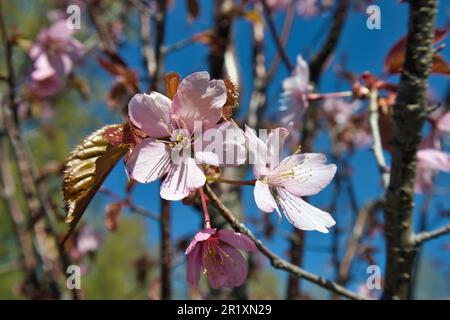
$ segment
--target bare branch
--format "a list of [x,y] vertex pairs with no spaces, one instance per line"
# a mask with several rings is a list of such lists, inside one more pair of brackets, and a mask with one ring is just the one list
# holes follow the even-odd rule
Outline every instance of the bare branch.
[[160,229],[161,233],[160,238],[160,250],[161,280],[161,299],[167,300],[172,298],[171,273],[172,275],[172,246],[171,241],[170,220],[171,212],[170,201],[161,198],[161,210]]
[[[257,22],[253,24],[253,41],[252,45],[253,49],[252,61],[253,71],[253,88],[249,106],[247,122],[250,127],[259,127],[264,111],[266,103],[266,92],[267,88],[265,60],[264,43],[264,26],[262,22]],[[261,12],[262,8],[260,3],[255,3],[255,9],[257,12]]]
[[[294,9],[295,3],[291,2],[286,10],[286,19],[285,17],[283,28],[281,32],[280,39],[283,46],[285,48],[291,30],[294,19],[295,13],[295,7]],[[271,64],[267,73],[266,79],[267,83],[271,81],[276,73],[280,64],[281,58],[279,51],[277,53]]]
[[294,70],[294,67],[290,61],[288,56],[285,50],[284,45],[282,41],[277,32],[275,24],[271,15],[270,9],[266,1],[267,0],[262,0],[263,7],[264,9],[264,13],[267,23],[268,26],[276,45],[279,54],[282,60],[290,73]]
[[369,111],[369,123],[373,139],[372,151],[373,151],[375,158],[381,174],[384,188],[387,188],[389,184],[390,174],[384,157],[380,131],[379,124],[379,113],[377,100],[378,98],[378,92],[375,88],[370,92]]
[[349,0],[339,0],[334,12],[332,19],[332,24],[329,32],[326,38],[322,47],[313,58],[310,64],[311,76],[311,80],[316,84],[318,84],[321,73],[328,60],[335,49],[338,43],[340,37],[348,14],[349,6]]
[[420,233],[415,236],[414,243],[415,246],[419,246],[423,244],[428,241],[432,240],[445,235],[450,234],[450,224],[445,226],[444,226],[431,231],[425,231]]
[[155,53],[151,45],[151,35],[150,18],[150,14],[147,10],[140,13],[140,38],[142,45],[142,54],[145,65],[149,76],[155,74],[157,69],[156,64],[156,60]]
[[355,257],[357,253],[360,242],[364,232],[367,221],[371,213],[377,209],[380,205],[382,201],[378,200],[369,203],[364,206],[357,215],[355,223],[353,229],[352,233],[347,241],[346,250],[343,257],[339,267],[338,274],[338,283],[342,284],[346,283],[348,279],[348,275]]

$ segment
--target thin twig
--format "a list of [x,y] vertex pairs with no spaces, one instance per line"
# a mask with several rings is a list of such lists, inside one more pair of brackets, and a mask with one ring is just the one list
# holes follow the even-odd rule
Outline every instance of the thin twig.
[[349,8],[349,0],[339,0],[334,12],[332,19],[332,24],[330,28],[327,36],[322,47],[312,59],[310,64],[311,76],[311,81],[317,85],[319,81],[321,73],[328,60],[335,49],[337,45],[341,35],[347,16]]
[[374,154],[377,164],[381,174],[384,188],[387,188],[389,184],[390,174],[384,157],[383,150],[379,125],[379,113],[377,100],[378,98],[378,91],[375,89],[373,89],[370,94],[369,109],[369,122],[373,140],[372,150]]
[[[258,128],[263,117],[266,106],[266,93],[267,89],[266,72],[265,60],[264,39],[264,26],[262,22],[257,22],[253,24],[252,41],[252,47],[253,51],[252,58],[252,68],[253,82],[251,98],[249,104],[249,109],[247,118],[247,122],[250,127]],[[262,10],[262,7],[260,3],[256,3],[254,8],[259,14]]]
[[[286,16],[280,38],[283,47],[285,47],[290,34],[290,33],[294,19],[295,13],[295,7],[294,9],[295,3],[291,2],[286,10]],[[266,81],[268,84],[272,80],[278,69],[281,59],[279,52],[278,51],[270,66],[268,69],[269,71],[267,72]]]
[[267,23],[268,26],[276,45],[279,54],[281,58],[289,72],[289,73],[293,72],[294,68],[293,64],[290,61],[286,51],[283,43],[277,32],[274,20],[273,19],[271,14],[270,9],[266,1],[267,0],[262,0],[263,7],[264,9],[264,13]]
[[127,207],[130,211],[130,212],[138,214],[156,221],[159,221],[160,219],[159,215],[151,211],[145,209],[135,204],[130,200],[132,199],[123,199],[117,194],[108,189],[104,188],[103,188],[98,191],[110,197],[115,201],[122,204]]
[[140,14],[140,38],[142,45],[142,54],[145,66],[146,66],[148,76],[155,74],[157,69],[156,64],[156,60],[155,53],[152,47],[151,42],[151,30],[150,17],[150,13],[146,10]]
[[426,242],[442,236],[450,233],[450,224],[436,229],[432,231],[425,231],[420,233],[415,236],[414,243],[415,246],[419,246]]
[[364,233],[365,227],[370,216],[381,204],[381,200],[380,200],[370,202],[363,207],[357,215],[355,223],[353,229],[352,233],[347,241],[346,250],[340,264],[338,271],[338,283],[344,285],[347,283],[350,270],[354,259],[357,253],[360,242],[362,237]]

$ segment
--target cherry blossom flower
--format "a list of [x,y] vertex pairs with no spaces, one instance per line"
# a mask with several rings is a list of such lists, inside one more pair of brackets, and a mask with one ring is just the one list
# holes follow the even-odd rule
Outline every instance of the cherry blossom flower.
[[[311,17],[316,16],[321,13],[321,9],[326,9],[330,8],[333,4],[331,0],[320,1],[318,0],[299,0],[295,1],[296,7],[295,5],[296,13],[300,16],[307,17]],[[266,0],[268,7],[272,10],[284,10],[288,8],[294,1],[292,0]]]
[[433,178],[437,171],[450,172],[450,154],[442,150],[441,142],[441,138],[450,133],[450,112],[446,111],[442,108],[439,108],[430,115],[428,119],[431,125],[431,130],[427,136],[422,140],[419,151],[417,153],[417,158],[418,162],[417,167],[415,187],[415,192],[420,193],[424,193],[432,187],[433,182]]
[[433,183],[433,177],[436,171],[450,172],[450,154],[436,149],[422,149],[417,152],[417,157],[418,161],[416,177],[415,190],[418,193],[422,193],[431,188]]
[[336,149],[340,151],[346,151],[364,147],[371,143],[372,139],[368,125],[367,114],[359,112],[361,104],[359,100],[348,102],[343,99],[329,98],[331,99],[325,99],[322,110],[329,124],[333,129],[336,135]]
[[267,5],[273,10],[282,10],[287,8],[292,2],[292,0],[266,0]]
[[345,126],[351,119],[354,113],[360,109],[360,101],[356,100],[350,103],[342,99],[325,99],[324,103],[322,108],[326,116],[335,124],[341,126]]
[[445,136],[446,134],[450,134],[450,111],[445,111],[444,108],[439,108],[430,115],[428,119],[431,125],[431,130],[427,137],[423,139],[421,145],[421,149],[430,148],[441,149],[441,138]]
[[297,128],[301,122],[305,111],[309,107],[308,94],[313,90],[309,84],[310,79],[309,72],[309,67],[306,61],[305,61],[300,54],[297,58],[297,65],[295,70],[292,75],[284,80],[282,84],[283,90],[281,105],[282,116],[281,121],[286,126],[292,122],[293,124],[293,128]]
[[245,281],[248,272],[247,263],[242,255],[238,250],[244,250],[250,252],[256,252],[257,248],[250,238],[243,234],[237,233],[230,230],[218,230],[215,228],[206,228],[196,234],[185,252],[187,256],[187,281],[190,286],[196,288],[200,278],[201,270],[205,273],[212,287],[216,289],[220,287],[234,288],[240,286]]
[[[205,151],[202,144],[193,138],[194,129],[204,131],[209,129],[224,130],[240,130],[232,123],[227,121],[217,124],[222,116],[222,108],[227,98],[227,91],[223,80],[210,80],[208,72],[196,72],[185,78],[179,85],[173,101],[160,93],[154,92],[147,94],[136,94],[129,103],[129,118],[132,124],[147,134],[146,138],[134,148],[126,160],[131,176],[134,180],[143,183],[152,182],[166,175],[161,187],[160,194],[162,198],[169,200],[179,200],[189,195],[190,192],[204,185],[206,180],[200,164],[220,165],[219,155],[211,151]],[[234,141],[228,141],[226,135],[222,145],[244,149],[244,146],[235,145]],[[246,158],[236,158],[236,165],[242,164]],[[194,122],[201,123],[200,128],[194,126]],[[195,158],[190,157],[193,149]],[[237,152],[245,157],[245,152]]]
[[83,45],[73,37],[74,30],[68,28],[64,19],[55,21],[48,29],[43,30],[38,34],[36,42],[29,51],[29,55],[33,62],[33,71],[31,74],[31,82],[30,87],[38,95],[42,97],[47,97],[54,94],[61,89],[63,77],[67,76],[73,69],[73,64],[79,60],[82,56],[84,51]]
[[84,256],[90,253],[96,252],[100,248],[101,240],[100,236],[94,231],[91,227],[84,225],[79,231],[77,235],[75,248],[71,250],[71,255],[73,259],[79,260]]
[[61,90],[62,86],[62,82],[60,78],[50,64],[48,60],[45,56],[42,56],[36,60],[34,64],[34,70],[31,75],[31,81],[29,84],[29,89],[36,95],[41,98],[46,98],[52,96],[56,94]]
[[320,12],[319,1],[317,0],[302,0],[297,2],[297,11],[298,15],[306,17],[312,17],[318,15]]
[[[268,135],[267,144],[257,137],[251,128],[247,127],[245,132],[251,157],[255,158],[254,173],[257,180],[255,184],[254,193],[255,200],[259,209],[265,212],[272,212],[276,210],[280,218],[279,205],[289,222],[299,229],[306,230],[316,230],[327,234],[329,228],[335,224],[334,219],[327,213],[307,203],[301,197],[316,194],[329,184],[336,171],[336,165],[332,164],[325,165],[326,158],[323,154],[313,153],[307,153],[303,154],[297,153],[290,156],[278,163],[276,154],[277,136],[273,131]],[[287,136],[287,130],[279,127],[281,141]]]

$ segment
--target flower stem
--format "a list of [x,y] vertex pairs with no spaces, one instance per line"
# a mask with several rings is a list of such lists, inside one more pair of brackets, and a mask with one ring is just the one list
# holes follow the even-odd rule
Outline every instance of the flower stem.
[[236,185],[251,185],[251,186],[255,185],[256,179],[248,180],[232,180],[230,179],[218,178],[209,177],[207,178],[209,182],[215,182],[231,184]]
[[204,228],[207,229],[211,228],[211,224],[209,214],[207,207],[206,201],[206,197],[203,190],[203,186],[199,189],[201,201],[204,214]]

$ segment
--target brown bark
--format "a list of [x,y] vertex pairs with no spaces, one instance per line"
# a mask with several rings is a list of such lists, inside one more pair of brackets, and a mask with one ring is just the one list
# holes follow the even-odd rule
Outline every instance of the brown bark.
[[421,139],[421,131],[427,111],[426,100],[427,81],[432,60],[435,18],[437,9],[437,0],[417,0],[410,2],[408,36],[405,61],[400,81],[398,95],[393,108],[393,114],[395,134],[392,144],[393,150],[391,176],[384,209],[387,258],[383,299],[409,299],[411,295],[411,277],[417,250],[412,229],[412,216],[414,205],[414,187],[416,168],[416,155]]

